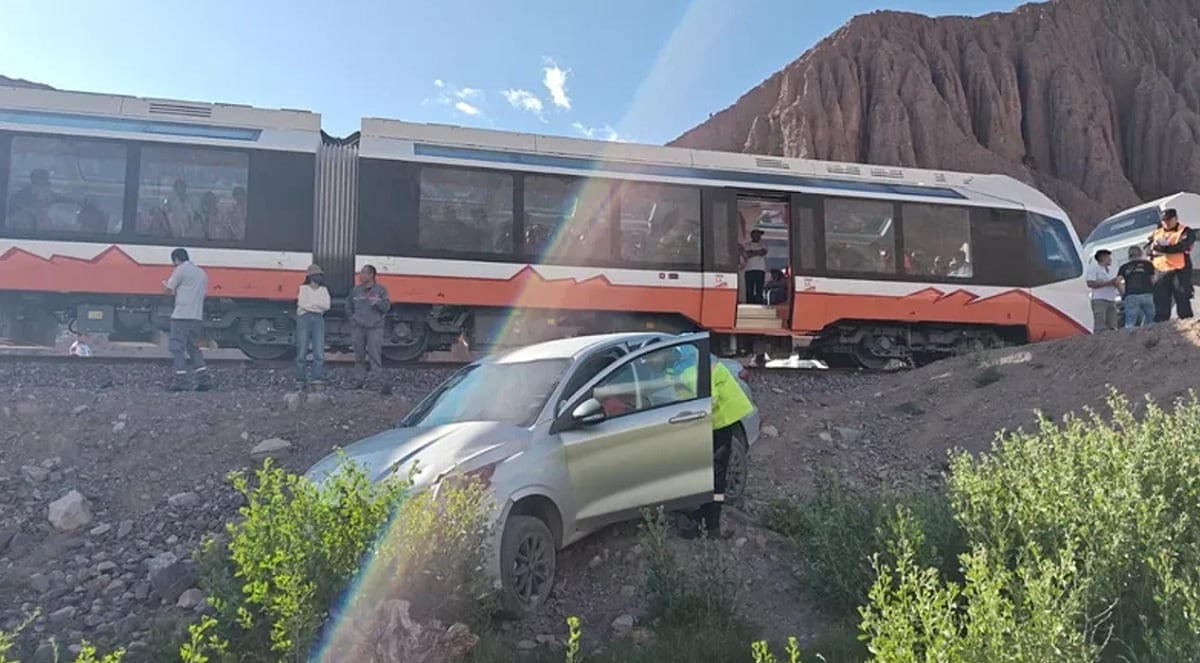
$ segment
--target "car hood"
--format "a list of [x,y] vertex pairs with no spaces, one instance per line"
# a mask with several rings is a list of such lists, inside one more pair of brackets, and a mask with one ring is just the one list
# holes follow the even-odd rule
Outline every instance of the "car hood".
[[325,457],[312,466],[305,475],[319,484],[334,473],[345,459],[363,466],[371,482],[377,482],[397,472],[405,479],[415,461],[420,472],[414,479],[418,486],[432,482],[441,474],[461,464],[463,472],[507,458],[525,449],[531,437],[530,430],[508,424],[493,422],[464,422],[438,426],[393,428],[351,444]]

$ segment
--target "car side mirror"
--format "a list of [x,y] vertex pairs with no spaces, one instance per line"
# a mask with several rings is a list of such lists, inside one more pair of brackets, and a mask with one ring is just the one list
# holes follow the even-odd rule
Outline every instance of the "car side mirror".
[[596,398],[589,398],[578,405],[572,413],[572,418],[575,423],[589,425],[599,423],[605,420],[607,416],[601,403]]

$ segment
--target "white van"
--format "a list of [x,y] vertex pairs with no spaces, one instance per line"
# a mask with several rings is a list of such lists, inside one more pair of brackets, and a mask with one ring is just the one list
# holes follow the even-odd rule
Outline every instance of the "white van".
[[[1128,261],[1128,249],[1135,246],[1145,250],[1149,237],[1159,224],[1162,210],[1173,208],[1177,210],[1181,223],[1191,228],[1200,230],[1200,195],[1181,192],[1121,211],[1100,223],[1085,240],[1083,250],[1085,259],[1091,263],[1097,250],[1106,249],[1113,253],[1113,267],[1118,269]],[[1200,265],[1200,241],[1192,249],[1193,266]]]

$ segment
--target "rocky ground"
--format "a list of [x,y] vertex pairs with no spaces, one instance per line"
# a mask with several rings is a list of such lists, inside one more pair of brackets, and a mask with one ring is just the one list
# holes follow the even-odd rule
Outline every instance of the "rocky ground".
[[[55,637],[67,644],[84,639],[143,647],[160,621],[187,617],[206,608],[189,555],[205,534],[218,531],[241,502],[225,479],[228,472],[257,464],[253,450],[268,441],[284,466],[301,471],[330,450],[393,425],[409,406],[448,374],[444,369],[396,369],[393,395],[343,390],[348,375],[342,367],[333,368],[331,388],[310,402],[291,396],[288,372],[223,365],[214,368],[219,388],[211,393],[165,394],[161,367],[23,362],[5,359],[0,366],[0,628],[13,629],[35,610],[41,611],[26,633],[34,646]],[[759,504],[775,494],[802,492],[820,470],[833,469],[866,486],[893,486],[938,482],[949,449],[987,450],[996,430],[1032,424],[1036,408],[1054,416],[1101,404],[1110,383],[1137,401],[1147,393],[1163,401],[1182,396],[1194,383],[1189,368],[1200,363],[1200,325],[1190,322],[1072,340],[944,361],[915,371],[883,376],[776,371],[753,372],[751,382],[768,428],[753,454],[748,514],[732,513],[733,537],[719,544],[735,563],[744,586],[743,609],[768,636],[810,635],[818,626],[814,608],[795,592],[782,541],[752,523]],[[560,561],[560,584],[540,616],[505,628],[516,646],[534,647],[565,634],[565,617],[580,616],[587,636],[602,639],[635,626],[646,604],[636,524],[611,528],[565,551]]]

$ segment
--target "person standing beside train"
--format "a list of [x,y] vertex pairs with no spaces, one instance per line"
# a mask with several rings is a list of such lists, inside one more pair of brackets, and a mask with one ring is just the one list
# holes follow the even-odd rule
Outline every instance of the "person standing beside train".
[[1149,238],[1149,255],[1158,275],[1154,288],[1155,312],[1155,322],[1170,320],[1173,302],[1177,314],[1180,319],[1192,318],[1193,314],[1191,300],[1193,296],[1191,273],[1193,268],[1190,253],[1195,241],[1194,231],[1181,223],[1176,210],[1169,208],[1162,211],[1159,226]]
[[1123,283],[1124,324],[1125,328],[1148,325],[1152,323],[1155,317],[1154,290],[1154,265],[1144,258],[1141,248],[1136,246],[1128,248],[1128,261],[1118,269],[1118,275]]
[[1093,332],[1097,333],[1118,329],[1118,312],[1116,300],[1120,294],[1118,288],[1119,278],[1112,266],[1112,251],[1101,249],[1095,253],[1093,263],[1089,265],[1086,277],[1086,284],[1091,290],[1091,305],[1094,321]]
[[[307,268],[304,282],[299,288],[297,302],[296,347],[296,377],[298,386],[302,389],[308,386],[310,376],[312,387],[318,390],[322,388],[324,377],[325,325],[324,315],[331,307],[330,293],[324,284],[324,272],[320,266],[313,264]],[[308,370],[308,356],[311,349],[312,357],[311,376]]]
[[188,252],[182,248],[177,248],[171,252],[171,260],[175,267],[169,278],[162,283],[164,292],[174,294],[174,307],[171,318],[169,337],[169,349],[173,357],[175,373],[169,387],[169,391],[183,391],[186,387],[189,363],[195,376],[195,388],[200,391],[206,391],[211,388],[211,380],[199,344],[199,337],[203,322],[203,311],[208,282],[206,272],[191,261]]
[[390,308],[387,290],[376,281],[377,271],[373,265],[365,265],[360,272],[360,282],[352,290],[346,302],[346,313],[351,325],[352,340],[355,356],[355,377],[358,388],[363,388],[370,378],[380,380],[382,392],[388,393],[391,389],[382,375],[382,350],[385,318]]

